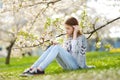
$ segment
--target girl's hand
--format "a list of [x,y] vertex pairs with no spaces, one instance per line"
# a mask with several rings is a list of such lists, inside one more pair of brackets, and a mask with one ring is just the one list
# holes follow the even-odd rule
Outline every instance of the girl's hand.
[[80,26],[77,25],[73,26],[75,34],[76,33],[77,33],[79,29],[79,27]]
[[72,27],[75,29],[74,30],[73,35],[73,39],[76,39],[77,38],[77,34],[79,30],[79,26],[77,25]]
[[60,44],[58,42],[52,41],[52,44],[55,45]]

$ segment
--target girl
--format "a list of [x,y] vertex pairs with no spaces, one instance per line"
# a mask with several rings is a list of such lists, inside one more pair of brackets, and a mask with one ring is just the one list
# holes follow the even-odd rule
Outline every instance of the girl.
[[88,68],[88,65],[87,67],[86,62],[85,55],[87,47],[87,42],[85,37],[80,31],[78,28],[79,27],[78,24],[79,26],[77,19],[73,17],[72,17],[68,19],[67,19],[65,23],[65,27],[67,35],[67,37],[68,37],[66,42],[64,43],[64,47],[61,47],[59,44],[55,43],[53,44],[55,45],[50,46],[41,56],[30,68],[24,71],[21,75],[22,76],[33,75],[38,74],[42,74],[46,73],[44,71],[49,64],[55,59],[56,59],[59,64],[60,64],[63,69],[69,70],[73,70],[81,68]]

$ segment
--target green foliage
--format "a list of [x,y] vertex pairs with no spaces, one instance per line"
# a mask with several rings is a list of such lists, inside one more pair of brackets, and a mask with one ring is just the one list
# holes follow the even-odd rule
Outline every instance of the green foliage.
[[37,38],[38,37],[33,34],[25,31],[24,31],[21,30],[18,34],[18,36],[21,36],[25,38],[23,39],[27,39],[36,40]]
[[80,23],[80,27],[85,28],[87,27],[91,27],[92,25],[91,21],[89,20],[91,19],[87,14],[86,10],[83,10],[82,14],[81,15],[81,19],[79,25]]
[[56,41],[62,44],[64,42],[63,38],[59,37],[61,38],[57,38]]
[[105,51],[109,51],[112,46],[112,45],[108,43],[104,45],[104,48],[107,50]]
[[54,26],[56,27],[58,25],[59,25],[60,18],[53,19],[49,18],[47,18],[46,23],[45,21],[44,28],[45,30],[49,28],[51,26],[55,27]]
[[47,18],[46,23],[45,22],[44,26],[45,31],[51,24],[52,20],[49,18]]
[[[55,36],[63,33],[63,31],[60,27],[62,20],[60,18],[50,19],[52,18],[47,18],[47,19],[44,25],[44,29],[46,34],[45,35],[47,34],[48,35],[52,38],[50,39],[55,39]],[[60,43],[64,41],[63,40],[62,38],[59,38],[60,40],[57,39]]]
[[99,49],[101,46],[101,42],[99,42],[101,41],[97,42],[95,46],[97,46],[95,47]]

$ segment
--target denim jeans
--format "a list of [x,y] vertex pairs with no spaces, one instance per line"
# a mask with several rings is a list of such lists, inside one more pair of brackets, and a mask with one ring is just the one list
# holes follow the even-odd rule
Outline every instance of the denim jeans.
[[75,58],[67,51],[59,45],[53,45],[49,47],[39,58],[31,67],[32,68],[41,68],[39,69],[44,70],[55,58],[57,61],[60,65],[60,67],[61,65],[63,69],[70,69],[71,70],[80,68],[79,67],[79,66]]

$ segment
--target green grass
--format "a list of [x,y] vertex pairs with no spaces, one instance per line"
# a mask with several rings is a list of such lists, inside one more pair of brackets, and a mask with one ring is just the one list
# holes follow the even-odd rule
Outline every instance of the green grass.
[[33,62],[34,64],[34,61],[36,61],[38,57],[32,57],[16,58],[11,58],[11,63],[10,65],[6,65],[4,64],[5,60],[4,58],[0,58],[0,80],[120,80],[120,53],[116,53],[102,52],[91,52],[87,53],[87,64],[89,65],[93,65],[97,67],[93,69],[82,69],[71,71],[67,70],[63,70],[56,62],[57,61],[54,61],[49,65],[45,71],[46,73],[47,74],[43,75],[28,77],[19,77],[19,73],[20,74],[22,73],[24,69],[28,68]]

